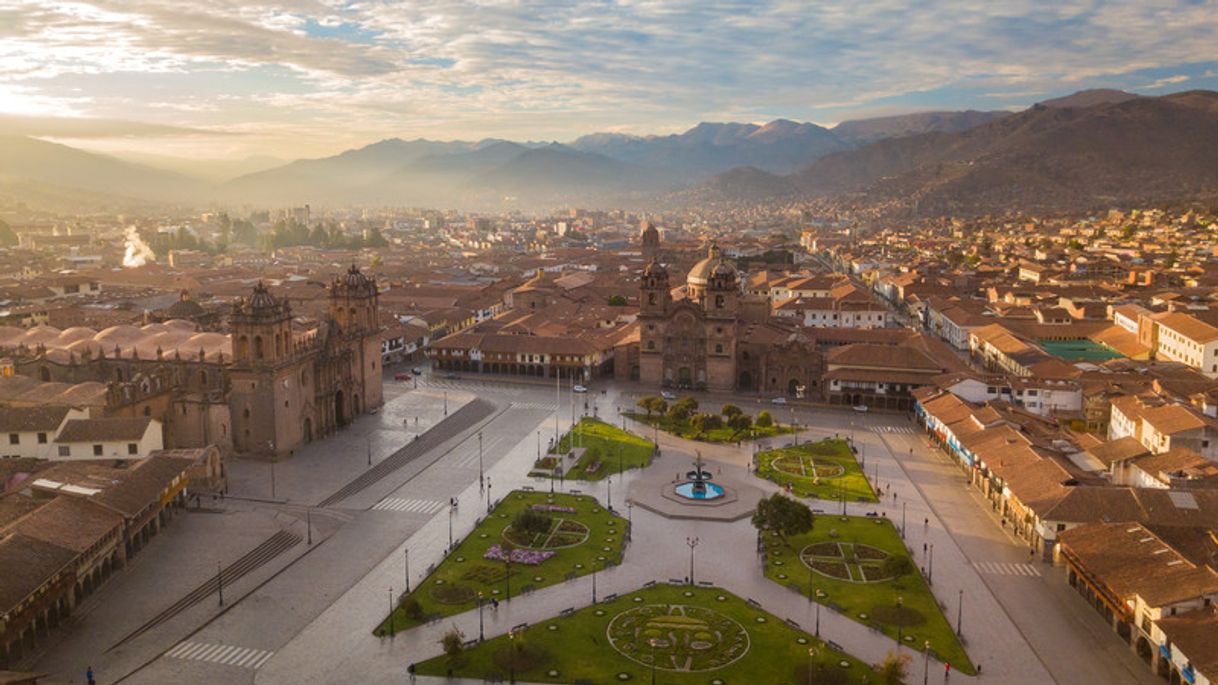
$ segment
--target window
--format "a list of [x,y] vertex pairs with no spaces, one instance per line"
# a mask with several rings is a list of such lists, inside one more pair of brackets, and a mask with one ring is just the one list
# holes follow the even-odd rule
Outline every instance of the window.
[[92,448],[94,456],[103,456],[103,445],[99,444],[94,444]]
[[9,445],[16,445],[20,444],[20,437],[18,433],[11,433],[9,436]]
[[721,344],[716,344],[715,347],[715,351],[718,355],[723,353],[723,345]]
[[138,454],[138,443],[128,443],[127,448],[127,453],[130,455],[134,455]]
[[47,435],[44,431],[37,434],[37,440],[38,444],[47,444]]
[[67,457],[71,456],[70,447],[71,446],[63,445],[58,447],[58,455],[61,457]]

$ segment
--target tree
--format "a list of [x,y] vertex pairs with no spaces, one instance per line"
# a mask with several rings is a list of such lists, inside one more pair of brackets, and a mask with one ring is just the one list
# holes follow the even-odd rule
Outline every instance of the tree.
[[772,427],[774,423],[772,415],[767,411],[764,410],[758,413],[755,424],[759,427],[764,428]]
[[751,428],[753,421],[747,414],[741,413],[732,416],[728,419],[727,424],[733,431],[733,436],[738,436]]
[[608,306],[619,307],[627,305],[627,300],[625,296],[619,295],[612,295],[608,300]]
[[720,412],[724,418],[729,420],[734,416],[742,414],[743,412],[739,406],[729,403],[723,405]]
[[688,415],[690,415],[697,411],[699,407],[697,400],[691,397],[684,397],[674,403],[674,406],[679,406]]
[[809,507],[779,493],[774,493],[771,497],[760,500],[751,521],[756,529],[777,532],[784,540],[791,535],[796,535],[809,531],[813,523],[813,514]]
[[462,654],[464,647],[464,634],[454,626],[454,627],[443,635],[440,641],[444,652],[448,657],[450,661],[454,661]]
[[691,424],[697,433],[701,434],[714,429],[721,427],[723,423],[721,418],[718,415],[706,413],[698,413],[692,417]]
[[911,659],[910,655],[889,652],[881,663],[877,664],[875,668],[880,682],[884,685],[901,685],[907,676]]
[[662,398],[655,396],[647,396],[640,398],[637,402],[637,406],[646,411],[649,419],[654,412],[662,414],[667,408],[667,404]]
[[667,417],[674,422],[679,423],[686,421],[690,418],[691,412],[687,406],[683,405],[681,401],[678,401],[668,408]]
[[417,621],[423,617],[423,609],[421,605],[413,595],[409,595],[402,600],[401,606],[406,616]]
[[539,511],[534,510],[529,507],[520,511],[515,517],[511,526],[512,530],[536,535],[548,533],[553,525],[553,521],[551,517]]

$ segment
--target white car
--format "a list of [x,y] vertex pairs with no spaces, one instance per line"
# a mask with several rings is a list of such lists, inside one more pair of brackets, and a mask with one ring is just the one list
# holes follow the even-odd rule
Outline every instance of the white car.
[[774,398],[771,400],[772,404],[779,405],[783,405],[787,404],[787,398],[779,396]]
[[667,401],[672,401],[677,399],[677,397],[674,393],[665,390],[661,392],[661,398]]
[[863,405],[855,405],[851,408],[856,412],[864,413],[869,411],[869,407],[867,405]]
[[573,385],[572,391],[576,393],[586,393],[588,390],[588,388],[582,385]]

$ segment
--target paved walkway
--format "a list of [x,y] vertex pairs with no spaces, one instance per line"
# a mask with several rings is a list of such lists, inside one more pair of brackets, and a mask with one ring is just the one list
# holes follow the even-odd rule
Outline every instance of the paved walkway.
[[[405,666],[440,654],[439,637],[455,626],[468,637],[478,636],[478,611],[472,611],[409,631],[393,639],[371,637],[371,629],[389,608],[391,587],[395,593],[402,589],[404,548],[410,548],[412,587],[425,575],[427,564],[438,563],[447,544],[448,515],[438,515],[426,524],[399,549],[378,565],[262,667],[255,678],[258,683],[325,683],[342,681],[357,673],[362,683],[402,682]],[[689,557],[684,538],[697,536],[701,541],[694,554],[694,579],[713,582],[741,596],[754,599],[774,615],[794,620],[812,632],[818,609],[801,597],[794,603],[792,591],[766,580],[758,557],[726,554],[725,550],[753,549],[756,534],[747,520],[730,523],[669,520],[635,506],[632,512],[634,538],[623,565],[598,575],[598,591],[604,593],[628,593],[653,580],[684,579],[689,573]],[[934,577],[941,603],[952,609],[960,589],[965,589],[964,632],[976,660],[984,665],[984,680],[1000,683],[1045,683],[1052,679],[962,553],[954,544],[879,435],[855,432],[869,457],[867,469],[899,494],[896,507],[888,499],[882,508],[897,522],[903,500],[909,524],[911,547],[918,548],[923,539],[936,542]],[[522,622],[535,623],[557,615],[563,608],[587,606],[591,600],[591,580],[583,578],[535,592],[483,613],[486,637],[493,637]],[[822,607],[819,612],[822,637],[835,641],[852,654],[873,664],[898,647],[892,639]],[[727,445],[704,445],[662,434],[660,442],[664,455],[652,468],[685,470],[694,451],[744,478],[751,450]],[[524,476],[536,454],[532,439],[522,440],[488,472],[497,495],[524,485],[549,486]],[[476,481],[461,492],[454,524],[460,536],[469,532],[486,509]],[[608,482],[567,485],[604,499],[608,493]],[[877,509],[876,504],[849,504],[847,512],[856,515]],[[623,479],[613,479],[616,507],[622,508]],[[827,431],[810,430],[799,438],[817,438]],[[778,490],[772,484],[756,481],[767,493]]]

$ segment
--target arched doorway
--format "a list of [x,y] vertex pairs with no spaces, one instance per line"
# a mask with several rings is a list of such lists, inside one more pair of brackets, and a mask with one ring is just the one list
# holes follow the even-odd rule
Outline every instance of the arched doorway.
[[335,393],[335,419],[336,425],[340,427],[345,425],[346,421],[344,407],[344,393],[340,390]]
[[787,387],[787,394],[790,396],[796,396],[798,393],[799,385],[800,385],[797,379],[793,378],[789,380]]
[[678,382],[681,387],[689,387],[692,383],[692,370],[688,367],[680,367],[678,371]]
[[311,418],[305,418],[303,425],[303,432],[304,434],[303,439],[306,444],[312,442],[313,437],[312,430],[312,425]]
[[362,410],[360,396],[357,394],[353,394],[352,399],[352,413],[353,417],[362,414]]
[[630,376],[630,381],[636,381],[640,380],[640,368],[637,364],[631,367]]
[[738,390],[752,390],[752,382],[751,373],[748,371],[743,371],[739,374],[738,385]]

